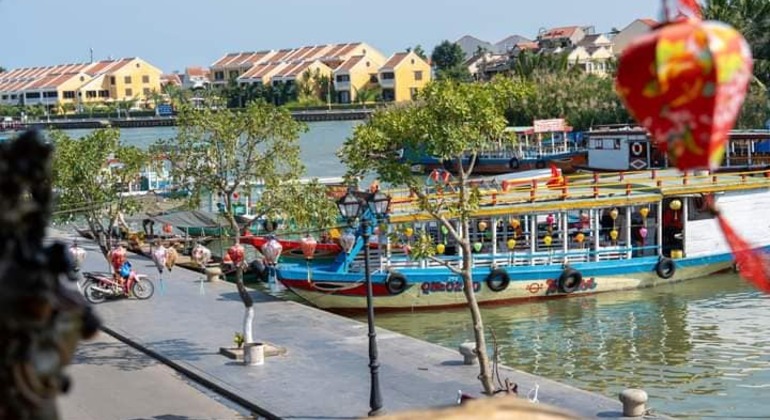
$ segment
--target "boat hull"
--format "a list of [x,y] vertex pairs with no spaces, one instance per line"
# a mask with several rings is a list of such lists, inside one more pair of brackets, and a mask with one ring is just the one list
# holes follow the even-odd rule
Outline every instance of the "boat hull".
[[[575,173],[579,167],[587,166],[587,152],[582,151],[580,152],[544,156],[540,159],[530,158],[517,159],[514,163],[510,157],[481,157],[477,158],[473,173],[479,175],[497,175],[507,173],[539,169],[547,168],[553,165],[562,170],[562,174],[568,174]],[[424,172],[430,172],[437,169],[444,169],[449,171],[455,173],[457,168],[450,164],[444,163],[436,159],[425,159],[419,163]],[[463,159],[463,167],[466,169],[470,159]]]

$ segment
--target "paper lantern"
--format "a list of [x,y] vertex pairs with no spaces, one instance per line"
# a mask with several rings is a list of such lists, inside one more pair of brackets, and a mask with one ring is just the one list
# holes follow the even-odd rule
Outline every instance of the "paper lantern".
[[444,254],[445,250],[445,245],[441,243],[440,243],[436,245],[436,253],[441,255]]
[[168,270],[171,271],[175,265],[175,263],[178,257],[178,253],[174,247],[169,247],[168,249],[167,247],[167,252],[165,265]]
[[544,245],[548,247],[550,247],[552,243],[552,239],[553,240],[551,236],[545,236],[543,239]]
[[261,252],[264,256],[266,261],[269,265],[273,265],[277,264],[281,254],[283,248],[279,241],[274,238],[270,238],[261,248]]
[[341,247],[345,253],[350,253],[355,243],[356,237],[350,231],[346,231],[339,239]]
[[411,238],[413,234],[413,228],[411,227],[406,227],[404,230],[404,235],[409,238]]
[[162,273],[167,264],[168,250],[163,246],[161,245],[153,249],[152,254],[152,259],[159,273]]
[[441,231],[443,235],[447,235],[449,232],[449,230],[446,226],[442,225],[441,227]]
[[750,49],[742,35],[725,23],[689,19],[674,22],[642,35],[625,48],[618,62],[616,89],[635,120],[648,130],[660,149],[666,151],[671,162],[680,170],[717,167],[721,161],[727,139],[743,103],[752,74],[752,61]]
[[670,209],[674,211],[678,211],[680,210],[682,206],[682,202],[680,200],[676,199],[674,200],[672,200],[669,205]]
[[80,269],[84,260],[86,256],[86,252],[84,248],[78,246],[77,241],[71,246],[69,248],[69,252],[73,262],[76,269]]
[[513,250],[515,248],[516,244],[516,240],[514,239],[509,239],[507,242],[507,247],[509,250]]
[[553,225],[553,224],[555,220],[553,215],[552,214],[548,214],[546,218],[546,222],[549,226]]
[[617,230],[614,229],[609,232],[609,234],[610,238],[614,241],[616,241],[618,237],[619,234]]
[[317,241],[309,234],[302,238],[300,243],[301,251],[307,260],[313,259],[314,255],[317,245]]
[[613,208],[610,212],[609,214],[612,220],[616,220],[619,214],[619,212],[617,208]]
[[484,232],[486,231],[488,226],[486,222],[485,221],[481,221],[478,223],[478,227],[479,231]]
[[238,243],[228,248],[227,252],[227,256],[231,259],[232,263],[237,267],[243,264],[245,257],[245,250],[243,246]]
[[650,210],[646,207],[644,207],[639,210],[639,214],[643,217],[641,218],[647,218],[648,215]]
[[340,231],[336,228],[332,228],[329,232],[329,236],[332,240],[336,240],[340,239],[341,235]]
[[648,233],[648,231],[646,227],[642,226],[639,230],[639,236],[643,239],[645,239],[647,237]]
[[192,258],[195,263],[199,266],[203,268],[211,261],[211,251],[207,248],[200,244],[196,244],[191,253]]
[[575,241],[579,243],[583,243],[585,239],[585,237],[584,233],[580,232],[575,236]]
[[517,219],[510,219],[509,223],[510,225],[513,229],[517,229],[520,225],[520,221]]
[[480,242],[474,242],[472,246],[474,251],[476,252],[480,252],[483,246],[484,245]]

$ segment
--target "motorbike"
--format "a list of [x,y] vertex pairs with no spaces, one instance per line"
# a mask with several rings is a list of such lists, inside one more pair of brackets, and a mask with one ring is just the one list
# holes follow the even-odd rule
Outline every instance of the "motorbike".
[[93,304],[101,303],[110,298],[117,298],[128,297],[125,291],[130,291],[131,295],[140,300],[149,299],[154,293],[154,284],[144,275],[132,272],[128,277],[124,279],[125,285],[115,280],[111,273],[93,272],[84,272],[83,293],[87,301]]

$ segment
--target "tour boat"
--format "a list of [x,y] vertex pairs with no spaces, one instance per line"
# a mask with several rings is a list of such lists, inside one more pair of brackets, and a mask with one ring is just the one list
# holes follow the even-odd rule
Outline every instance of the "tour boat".
[[[562,297],[655,286],[698,278],[733,267],[733,256],[714,216],[704,204],[711,197],[741,236],[758,249],[770,249],[770,171],[715,173],[710,172],[686,173],[668,169],[642,172],[577,174],[565,178],[560,186],[536,180],[527,186],[507,190],[489,188],[482,191],[481,205],[473,215],[469,234],[472,242],[472,280],[477,300],[482,304],[497,304],[530,299]],[[375,307],[379,310],[406,310],[460,306],[466,304],[461,277],[446,266],[461,267],[462,252],[436,221],[409,201],[394,197],[388,219],[369,239],[378,246],[368,252]],[[360,229],[347,241],[352,244],[349,253],[341,253],[333,263],[312,265],[282,263],[277,266],[277,278],[289,289],[315,306],[339,310],[360,310],[366,308],[363,240]],[[412,259],[409,250],[416,237],[427,234],[437,249],[433,259]]]

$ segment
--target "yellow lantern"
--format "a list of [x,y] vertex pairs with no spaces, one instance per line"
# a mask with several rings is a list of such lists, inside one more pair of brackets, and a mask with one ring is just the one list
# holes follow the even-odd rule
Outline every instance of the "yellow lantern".
[[552,237],[550,236],[545,236],[543,239],[545,246],[551,246],[552,242]]
[[485,221],[481,221],[478,223],[478,227],[479,231],[483,232],[486,231],[486,230],[488,226],[486,222]]
[[614,241],[617,240],[618,236],[618,231],[613,229],[614,230],[611,230],[609,234],[611,239]]
[[404,232],[405,236],[410,237],[413,235],[413,228],[409,227],[408,227],[404,229]]
[[680,200],[676,199],[670,202],[669,206],[671,210],[676,211],[680,210],[682,206],[682,202]]
[[610,212],[609,214],[612,219],[612,220],[616,220],[618,216],[619,213],[617,208],[613,208]]
[[509,239],[507,242],[507,246],[509,250],[513,250],[514,249],[516,244],[516,240],[514,239]]
[[581,232],[579,232],[575,237],[575,241],[579,243],[581,243],[584,241],[585,237],[585,235]]
[[335,240],[340,238],[341,236],[340,230],[336,228],[332,228],[329,232],[329,236],[330,238]]
[[520,225],[520,221],[519,220],[514,218],[515,219],[510,219],[509,223],[510,225],[513,229],[517,229]]
[[642,217],[642,218],[646,218],[648,216],[650,209],[646,207],[639,209],[639,212]]
[[440,243],[436,245],[436,250],[437,254],[444,254],[445,250],[445,245],[442,243]]

